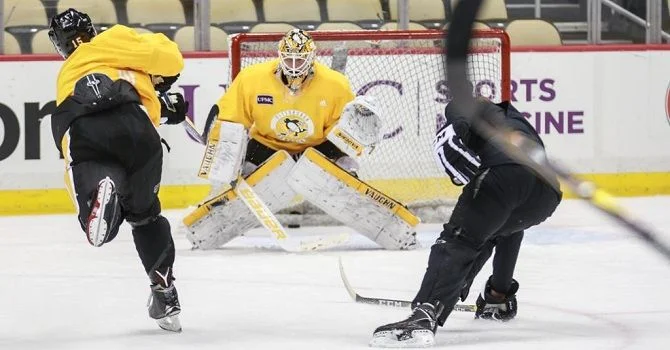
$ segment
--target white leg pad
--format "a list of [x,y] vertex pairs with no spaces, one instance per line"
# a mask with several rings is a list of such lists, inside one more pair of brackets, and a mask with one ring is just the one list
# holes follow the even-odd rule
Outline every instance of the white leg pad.
[[310,202],[325,212],[349,227],[353,228],[386,249],[412,249],[416,247],[416,227],[420,220],[400,203],[387,196],[354,177],[331,162],[324,156],[312,148],[308,148],[301,157],[291,171],[287,180],[288,185]]
[[[183,220],[186,230],[186,237],[192,243],[194,248],[205,249],[216,249],[234,238],[243,234],[250,229],[260,225],[257,219],[240,198],[234,193],[234,189],[230,188],[200,204],[197,209],[188,214]],[[290,187],[286,185],[286,180],[295,162],[286,151],[278,151],[246,178],[247,183],[251,186],[268,208],[274,213],[289,206],[297,195]]]

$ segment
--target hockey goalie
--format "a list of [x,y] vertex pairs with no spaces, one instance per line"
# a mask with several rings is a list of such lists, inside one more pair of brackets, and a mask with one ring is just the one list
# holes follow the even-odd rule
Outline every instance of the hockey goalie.
[[380,109],[375,99],[369,96],[353,96],[348,79],[343,74],[315,61],[316,45],[308,32],[293,28],[278,43],[279,58],[247,67],[240,72],[224,95],[211,109],[208,118],[214,121],[209,129],[205,152],[198,176],[208,179],[213,186],[209,197],[183,219],[188,238],[195,248],[204,249],[217,248],[258,225],[258,221],[232,188],[240,175],[274,214],[301,199],[308,201],[342,223],[354,229],[386,249],[413,249],[416,245],[415,228],[419,220],[401,204],[358,179],[356,174],[359,164],[380,139],[381,131]]

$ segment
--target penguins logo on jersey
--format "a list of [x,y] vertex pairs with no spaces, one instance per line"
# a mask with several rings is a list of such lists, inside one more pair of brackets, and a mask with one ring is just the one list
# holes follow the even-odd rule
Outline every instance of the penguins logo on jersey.
[[271,127],[275,132],[277,139],[288,142],[300,143],[304,143],[306,139],[313,135],[314,131],[314,124],[311,118],[303,112],[296,110],[285,110],[275,115],[271,120]]

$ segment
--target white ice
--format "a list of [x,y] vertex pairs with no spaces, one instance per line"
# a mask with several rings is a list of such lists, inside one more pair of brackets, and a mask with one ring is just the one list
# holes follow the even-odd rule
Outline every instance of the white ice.
[[[175,234],[177,250],[176,281],[183,309],[181,319],[185,331],[178,335],[159,330],[144,308],[150,290],[133,245],[129,227],[125,224],[116,240],[100,248],[89,247],[73,215],[0,217],[0,349],[349,349],[364,349],[375,326],[405,318],[409,310],[352,303],[338,275],[337,258],[341,256],[351,282],[362,295],[412,299],[427,263],[428,248],[439,231],[440,225],[424,225],[419,236],[425,248],[409,252],[384,252],[359,235],[346,246],[332,251],[298,255],[281,252],[264,231],[257,230],[217,251],[191,251],[183,235]],[[436,336],[437,347],[453,349],[670,349],[670,264],[655,252],[580,201],[565,201],[551,219],[526,233],[515,276],[520,283],[518,319],[504,325],[473,320],[471,313],[455,312]],[[634,213],[648,222],[670,242],[670,197],[623,199],[623,203]],[[346,228],[292,229],[293,234],[316,234],[343,232]],[[467,302],[472,304],[482,282],[491,273],[488,265],[480,275]],[[167,211],[166,215],[175,226],[184,211]]]

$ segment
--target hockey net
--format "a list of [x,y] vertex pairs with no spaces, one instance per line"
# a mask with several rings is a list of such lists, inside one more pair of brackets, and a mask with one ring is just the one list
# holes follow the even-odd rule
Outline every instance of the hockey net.
[[[311,33],[317,45],[317,61],[341,70],[349,79],[355,94],[373,94],[384,108],[383,140],[361,163],[359,178],[406,205],[425,222],[445,222],[460,191],[437,166],[433,158],[432,142],[437,127],[444,123],[444,108],[451,98],[446,84],[444,55],[445,33],[438,31],[316,31]],[[510,74],[509,39],[503,31],[495,30],[474,31],[468,63],[469,77],[473,85],[473,93],[496,102],[510,98]],[[277,57],[277,43],[284,33],[246,33],[230,36],[230,76],[234,78],[244,67]],[[299,220],[303,225],[311,223],[304,217],[319,217],[307,210]],[[312,224],[325,224],[322,217]],[[297,219],[285,218],[289,223]],[[293,211],[301,212],[306,209],[302,208]]]

